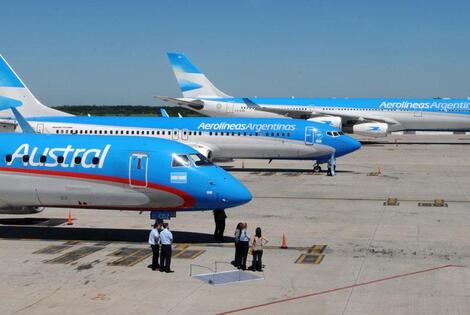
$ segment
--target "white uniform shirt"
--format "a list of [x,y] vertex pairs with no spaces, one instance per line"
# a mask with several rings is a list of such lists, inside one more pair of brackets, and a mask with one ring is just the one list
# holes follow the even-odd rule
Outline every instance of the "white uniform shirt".
[[151,245],[158,245],[159,240],[160,238],[158,230],[155,228],[153,228],[150,233],[148,243]]
[[160,240],[162,245],[171,245],[173,240],[173,236],[171,232],[167,229],[163,229],[160,233]]
[[250,238],[248,235],[247,230],[245,229],[243,229],[240,234],[239,239],[239,241],[244,242],[249,242]]

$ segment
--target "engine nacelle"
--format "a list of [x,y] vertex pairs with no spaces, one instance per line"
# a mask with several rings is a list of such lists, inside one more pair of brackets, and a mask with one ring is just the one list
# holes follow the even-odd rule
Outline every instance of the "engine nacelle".
[[193,148],[201,154],[205,156],[208,160],[212,160],[212,150],[209,148],[205,146],[199,145],[192,145]]
[[371,137],[385,137],[388,133],[389,126],[385,123],[360,123],[362,124],[357,124],[353,126],[353,133],[356,134]]
[[23,207],[8,207],[0,208],[0,214],[11,214],[15,215],[34,214],[38,213],[44,210],[45,209],[41,207],[25,206]]
[[342,121],[341,117],[333,116],[318,116],[320,117],[316,117],[308,119],[308,121],[318,122],[327,124],[333,127],[340,129],[342,129]]

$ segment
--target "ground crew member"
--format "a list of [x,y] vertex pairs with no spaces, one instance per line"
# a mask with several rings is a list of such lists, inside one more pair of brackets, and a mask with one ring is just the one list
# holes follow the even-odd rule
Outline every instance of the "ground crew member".
[[332,155],[330,159],[328,161],[327,165],[328,167],[327,176],[335,176],[336,170],[336,161],[334,156]]
[[150,233],[148,243],[150,244],[152,251],[153,254],[152,259],[151,269],[155,271],[157,268],[161,268],[158,262],[159,258],[160,245],[159,244],[160,239],[159,234],[160,224],[156,222],[153,226],[153,228]]
[[227,215],[226,217],[226,215],[224,209],[218,209],[213,211],[214,218],[215,224],[214,239],[219,242],[223,242],[224,236],[223,236],[225,228]]
[[169,224],[167,223],[163,223],[163,229],[160,233],[161,252],[160,259],[160,272],[165,272],[169,273],[173,272],[170,268],[171,262],[172,248],[173,236],[169,229]]

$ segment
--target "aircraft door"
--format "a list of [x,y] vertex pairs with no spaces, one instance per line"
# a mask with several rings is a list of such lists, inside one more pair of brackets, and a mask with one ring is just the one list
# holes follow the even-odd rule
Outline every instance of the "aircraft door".
[[147,187],[148,160],[148,155],[141,153],[134,153],[130,155],[129,166],[129,186],[132,187],[142,188]]
[[423,117],[423,112],[420,110],[415,110],[414,113],[414,117],[419,118]]
[[234,104],[232,103],[226,103],[226,112],[229,113],[234,113]]
[[174,140],[178,140],[179,136],[179,130],[175,128],[175,130],[174,128],[171,132],[171,139]]
[[184,141],[188,140],[188,136],[189,132],[188,129],[183,129],[181,133],[181,139]]
[[312,145],[316,143],[322,143],[323,134],[315,128],[313,127],[306,127],[305,130],[305,144],[308,145]]
[[42,123],[38,123],[36,129],[37,133],[44,133],[44,124]]

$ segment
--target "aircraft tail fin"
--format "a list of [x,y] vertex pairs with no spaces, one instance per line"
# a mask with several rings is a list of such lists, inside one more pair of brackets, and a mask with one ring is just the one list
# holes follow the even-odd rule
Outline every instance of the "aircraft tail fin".
[[175,53],[171,52],[166,55],[168,55],[169,61],[184,97],[187,98],[216,97],[231,97],[221,91],[211,83],[205,75],[182,53]]
[[70,116],[70,114],[47,107],[37,100],[27,87],[4,58],[0,54],[0,96],[2,96],[18,100],[23,104],[16,109],[25,117],[44,116]]

